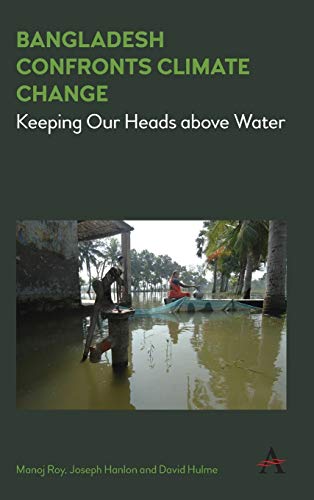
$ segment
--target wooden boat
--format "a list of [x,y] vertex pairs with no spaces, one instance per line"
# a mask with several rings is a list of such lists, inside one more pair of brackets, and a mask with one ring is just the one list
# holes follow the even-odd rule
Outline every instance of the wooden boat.
[[[233,299],[203,299],[185,298],[170,303],[173,305],[172,311],[177,312],[202,312],[225,311],[248,310],[253,310],[260,309],[259,305],[254,305],[250,302],[249,304],[244,302]],[[176,302],[178,303],[176,308]],[[167,304],[167,306],[171,304]]]
[[179,299],[170,301],[167,300],[167,304],[157,307],[149,309],[135,309],[135,316],[141,316],[160,315],[168,313],[175,313],[186,312],[190,313],[199,312],[207,312],[222,311],[226,312],[231,311],[252,311],[257,312],[261,310],[262,304],[262,300],[247,300],[249,301],[230,299],[197,299],[184,297]]

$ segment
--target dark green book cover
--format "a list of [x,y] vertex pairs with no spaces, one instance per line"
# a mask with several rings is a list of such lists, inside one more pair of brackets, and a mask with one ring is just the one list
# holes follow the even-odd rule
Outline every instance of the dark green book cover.
[[2,227],[2,346],[3,481],[11,496],[83,498],[88,495],[182,496],[188,498],[192,495],[247,498],[284,497],[309,484],[312,367],[311,300],[311,206],[309,85],[311,66],[305,55],[310,15],[306,3],[196,2],[188,4],[165,2],[56,2],[20,2],[3,7],[3,106]]

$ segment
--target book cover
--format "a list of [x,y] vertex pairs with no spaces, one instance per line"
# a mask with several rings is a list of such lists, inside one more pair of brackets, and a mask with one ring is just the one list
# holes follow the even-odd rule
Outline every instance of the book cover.
[[304,153],[309,140],[306,82],[301,65],[308,15],[304,4],[235,2],[182,4],[165,2],[104,4],[93,0],[87,4],[78,2],[32,2],[12,4],[4,28],[3,170],[2,297],[4,351],[2,359],[3,412],[3,481],[12,494],[39,497],[102,495],[216,495],[224,499],[235,493],[244,498],[286,495],[308,481],[311,403],[310,252],[311,245],[309,160]]

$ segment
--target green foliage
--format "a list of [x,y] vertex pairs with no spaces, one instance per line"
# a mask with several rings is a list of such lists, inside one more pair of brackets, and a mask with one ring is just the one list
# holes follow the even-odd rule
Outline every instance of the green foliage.
[[245,220],[241,221],[237,220],[214,220],[212,221],[204,221],[203,226],[196,241],[197,245],[197,255],[201,257],[203,253],[208,256],[223,247],[224,249],[222,256],[231,255],[235,256],[240,260],[244,260],[248,252],[252,253],[257,263],[266,260],[267,253],[268,231],[268,221],[264,220]]
[[[97,277],[97,278],[101,277],[103,271],[106,265],[110,265],[111,266],[116,263],[118,257],[121,252],[120,246],[118,240],[115,238],[108,238],[105,240],[90,240],[79,242],[79,269],[82,270],[85,265],[89,279],[89,284],[88,293],[90,294],[93,278]],[[94,275],[96,270],[96,276],[92,276]]]
[[[266,261],[267,256],[268,236],[268,221],[264,220],[211,220],[203,222],[203,227],[196,240],[197,248],[197,254],[200,258],[204,253],[208,258],[208,268],[213,270],[215,269],[219,275],[219,279],[222,284],[220,291],[227,291],[228,287],[228,282],[233,274],[239,278],[241,271],[244,269],[249,255],[253,264],[253,270],[259,269],[261,264]],[[234,288],[236,280],[231,280],[230,285]],[[243,287],[239,280],[239,288]],[[216,279],[214,287],[216,291]]]
[[[131,249],[130,257],[131,259],[131,283],[133,290],[138,291],[164,290],[168,286],[167,284],[173,271],[176,270],[180,273],[181,280],[188,284],[196,284],[208,286],[208,282],[205,278],[205,270],[203,266],[182,266],[168,255],[156,255],[146,249],[138,253],[135,249]],[[94,277],[101,277],[104,268],[109,265],[115,265],[121,252],[120,246],[118,241],[115,237],[104,240],[85,241],[79,243],[79,266],[81,271],[85,265],[89,278],[89,292]]]
[[181,280],[189,284],[195,284],[208,285],[208,283],[204,276],[206,270],[201,266],[192,266],[187,268],[172,260],[170,256],[166,255],[156,255],[146,250],[139,252],[132,248],[131,253],[132,286],[135,291],[144,290],[160,290],[166,287],[172,273],[175,269],[179,272]]
[[240,257],[247,255],[248,252],[251,252],[257,265],[262,261],[265,261],[267,257],[268,235],[268,221],[262,220],[246,220],[240,222],[233,235],[230,241],[230,249],[236,251]]

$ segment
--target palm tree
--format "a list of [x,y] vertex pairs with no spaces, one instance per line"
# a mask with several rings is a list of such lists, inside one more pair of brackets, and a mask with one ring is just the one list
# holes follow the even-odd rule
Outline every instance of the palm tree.
[[89,285],[87,293],[91,299],[91,290],[93,278],[92,275],[92,267],[95,267],[97,270],[97,275],[99,271],[99,259],[104,259],[105,257],[104,253],[99,249],[102,245],[102,243],[96,240],[95,241],[87,240],[88,241],[83,241],[79,243],[79,269],[82,270],[84,265],[85,264],[88,275],[89,281]]
[[286,275],[287,253],[287,221],[281,220],[271,220],[269,226],[268,253],[266,284],[266,291],[263,308],[263,313],[275,315],[280,315],[286,311]]
[[245,220],[239,222],[236,233],[236,239],[231,240],[231,244],[233,243],[235,250],[237,250],[241,261],[246,260],[246,265],[244,281],[243,299],[250,299],[252,275],[253,271],[258,269],[261,262],[266,260],[267,252],[268,228],[268,221],[264,220]]
[[268,227],[268,221],[262,220],[246,220],[242,221],[230,220],[219,220],[217,221],[206,221],[197,241],[198,251],[198,255],[204,252],[207,256],[209,262],[217,261],[218,270],[221,270],[224,283],[226,283],[226,276],[225,263],[229,260],[229,256],[232,256],[232,265],[228,268],[227,277],[233,272],[239,273],[239,284],[237,292],[240,293],[244,283],[244,289],[243,298],[250,298],[251,285],[252,275],[253,271],[259,268],[260,263],[266,259],[267,249]]
[[121,253],[121,247],[117,239],[115,238],[110,238],[109,242],[105,244],[104,251],[104,253],[106,257],[106,261],[112,266],[116,264],[118,258]]
[[218,273],[221,272],[221,289],[225,279],[223,276],[223,266],[221,257],[225,250],[225,244],[230,238],[233,227],[231,223],[235,221],[223,220],[211,220],[209,221],[204,221],[203,226],[203,230],[201,230],[197,239],[196,238],[197,248],[197,254],[200,258],[204,252],[207,257],[208,267],[212,267],[213,273],[213,281],[212,294],[216,294],[217,290]]
[[213,279],[212,294],[215,294],[217,290],[217,260],[216,258],[213,262]]
[[251,287],[252,277],[254,265],[254,258],[253,254],[250,250],[247,254],[245,271],[244,275],[243,290],[243,299],[249,299],[251,294]]
[[245,255],[241,260],[240,258],[239,267],[239,271],[237,281],[236,288],[235,292],[237,296],[241,296],[244,284],[244,280],[246,267],[246,263],[247,259]]

